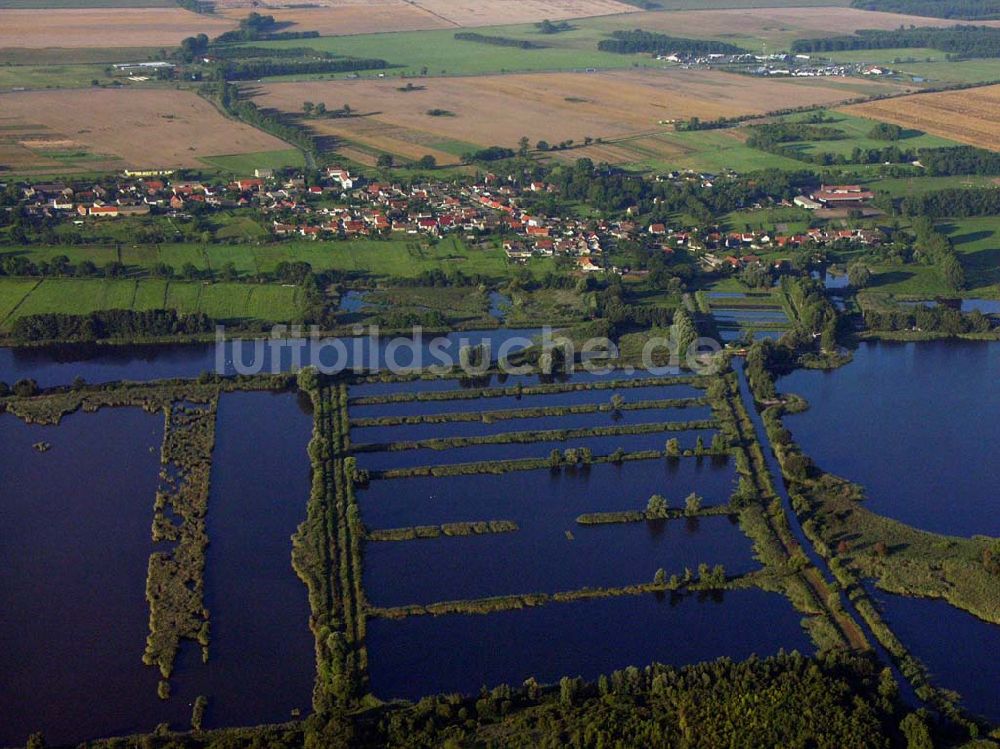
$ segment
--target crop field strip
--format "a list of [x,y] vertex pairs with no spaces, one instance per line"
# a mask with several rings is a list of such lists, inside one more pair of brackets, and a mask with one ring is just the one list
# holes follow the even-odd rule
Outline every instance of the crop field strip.
[[888,122],[907,128],[913,128],[971,145],[1000,151],[1000,84],[968,90],[920,94],[894,99],[889,102],[874,101],[845,107],[845,112]]

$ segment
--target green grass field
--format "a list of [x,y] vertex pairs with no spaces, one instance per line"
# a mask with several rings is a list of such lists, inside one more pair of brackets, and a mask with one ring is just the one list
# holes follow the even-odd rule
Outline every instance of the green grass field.
[[[807,155],[830,153],[849,157],[855,148],[870,149],[878,149],[893,145],[903,149],[912,149],[957,146],[957,142],[915,130],[904,131],[904,137],[897,141],[888,141],[872,139],[867,135],[879,121],[849,115],[836,111],[824,111],[827,119],[823,126],[835,127],[847,136],[838,140],[804,141],[785,144]],[[787,118],[788,121],[801,121],[806,118],[802,115],[794,115]]]
[[[939,223],[936,228],[948,235],[954,245],[966,274],[967,282],[964,296],[999,298],[1000,294],[1000,215],[982,218],[947,220]],[[872,292],[892,293],[897,296],[925,299],[941,296],[955,296],[954,292],[943,282],[937,270],[932,266],[916,264],[874,266],[873,282],[868,289]]]
[[[332,37],[308,41],[308,46],[344,55],[383,58],[399,67],[386,74],[417,73],[426,68],[429,74],[473,74],[505,71],[566,70],[585,68],[625,68],[648,63],[649,55],[622,55],[600,52],[596,44],[615,30],[631,30],[640,25],[641,17],[621,14],[571,20],[572,29],[558,34],[546,35],[539,33],[534,24],[502,25],[475,29],[478,33],[526,40],[545,45],[542,49],[522,49],[455,40],[455,29]],[[692,10],[770,7],[838,6],[849,5],[849,0],[661,0],[657,10]],[[758,51],[764,41],[771,47],[813,32],[793,26],[781,27],[777,26],[758,35],[741,33],[740,29],[727,29],[704,37],[728,41]],[[699,32],[690,32],[681,24],[670,33],[683,37],[705,36]],[[302,46],[301,40],[272,43],[268,46]]]
[[107,76],[103,65],[95,64],[70,64],[39,65],[20,65],[0,64],[0,90],[24,87],[32,89],[47,88],[70,88],[89,87],[94,79],[108,84],[112,79]]
[[961,219],[941,224],[939,228],[947,233],[959,254],[968,282],[968,293],[993,297],[1000,297],[1000,215],[992,217]]
[[[528,39],[548,46],[538,49],[523,49],[456,40],[454,29],[329,37],[306,40],[308,46],[314,49],[349,56],[385,59],[395,67],[385,72],[386,76],[412,75],[424,72],[431,75],[463,75],[510,71],[572,70],[590,67],[611,68],[630,68],[639,57],[600,52],[596,44],[605,34],[581,25],[575,30],[555,35],[540,35],[532,25],[475,29],[479,33]],[[259,44],[253,46],[302,47],[303,39]],[[344,78],[347,74],[329,74],[323,77]]]
[[777,207],[757,210],[732,212],[723,218],[723,226],[732,231],[758,230],[769,231],[776,228],[779,233],[805,232],[809,227],[811,217],[810,212],[800,208]]
[[303,302],[301,290],[295,287],[228,283],[207,284],[149,279],[133,280],[47,279],[40,282],[28,280],[0,278],[0,329],[9,329],[15,320],[23,316],[46,313],[83,314],[105,309],[131,309],[138,310],[173,308],[182,313],[203,312],[214,319],[228,322],[263,321],[291,321],[299,316]]
[[746,172],[770,168],[793,170],[802,169],[802,163],[795,160],[769,154],[747,146],[730,132],[709,130],[693,132],[674,132],[668,131],[641,139],[659,141],[676,150],[676,155],[656,155],[640,150],[643,142],[613,141],[616,145],[636,152],[636,161],[624,164],[623,168],[635,171],[665,171],[688,168],[700,171],[719,172],[730,169],[740,172]]
[[239,176],[252,176],[255,169],[282,169],[288,167],[303,167],[305,163],[302,153],[297,149],[291,148],[286,150],[205,157],[200,158],[206,165],[228,175]]
[[910,178],[887,178],[879,179],[868,182],[867,186],[875,190],[880,190],[888,192],[896,197],[902,197],[921,194],[946,189],[956,188],[985,187],[995,184],[992,178],[983,176],[967,175],[969,176],[951,176],[939,177],[917,176]]
[[125,47],[116,48],[83,47],[79,48],[0,48],[0,65],[36,65],[103,64],[154,60],[159,51],[157,48],[140,47],[136,48]]
[[2,327],[7,319],[38,284],[37,280],[23,279],[3,279],[0,283],[0,327]]
[[[272,272],[280,262],[307,261],[316,271],[335,270],[382,278],[412,278],[427,270],[460,271],[469,275],[482,274],[498,280],[508,276],[510,269],[502,249],[492,246],[485,249],[470,248],[455,237],[444,238],[436,246],[414,237],[383,240],[363,240],[325,241],[295,240],[271,244],[207,245],[187,243],[174,243],[158,245],[122,245],[120,255],[130,274],[145,274],[157,263],[166,263],[178,271],[188,262],[200,269],[219,269],[232,262],[241,275]],[[73,265],[87,259],[100,266],[119,258],[119,252],[108,246],[84,246],[74,245],[40,246],[33,245],[17,252],[37,263],[65,254]],[[232,232],[251,231],[257,226],[248,219],[234,219],[225,224]],[[552,268],[551,259],[539,259],[529,264],[528,268],[540,275]]]

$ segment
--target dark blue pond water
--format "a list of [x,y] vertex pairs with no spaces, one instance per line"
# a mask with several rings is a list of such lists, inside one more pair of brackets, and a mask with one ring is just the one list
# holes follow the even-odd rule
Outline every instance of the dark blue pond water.
[[451,448],[442,450],[424,449],[357,453],[357,464],[365,469],[376,470],[431,465],[444,465],[491,460],[505,460],[548,457],[553,449],[590,448],[594,455],[608,455],[620,447],[627,452],[647,450],[663,450],[666,440],[673,438],[678,439],[681,449],[695,449],[697,437],[701,436],[706,447],[711,443],[716,430],[704,429],[679,432],[661,432],[646,434],[631,434],[607,437],[587,437],[526,443],[490,444]]
[[[189,721],[191,709],[180,702],[161,703],[155,694],[159,673],[141,663],[149,623],[144,584],[152,543],[150,535],[164,417],[128,408],[67,416],[59,427],[28,426],[8,414],[0,417],[0,591],[0,745],[23,744],[30,732],[41,730],[50,742],[75,742],[87,738],[151,729],[160,721]],[[54,445],[48,453],[36,453],[31,444],[44,440]]]
[[753,308],[739,308],[725,309],[713,307],[712,313],[718,323],[722,324],[749,325],[756,323],[778,323],[787,322],[787,317],[781,308],[769,308],[765,309]]
[[615,414],[608,412],[586,413],[498,420],[408,424],[394,426],[352,427],[350,435],[353,444],[378,443],[407,440],[418,440],[439,437],[460,437],[484,435],[515,431],[564,429],[609,426],[659,422],[704,420],[712,418],[711,408],[706,405],[680,408],[628,410],[623,410]]
[[[365,573],[367,594],[372,604],[390,606],[520,593],[551,592],[589,587],[621,586],[649,582],[658,568],[683,576],[685,567],[696,569],[699,563],[723,564],[728,574],[740,574],[760,566],[752,559],[750,541],[742,534],[734,518],[719,517],[668,520],[664,522],[590,526],[577,525],[571,512],[561,514],[519,521],[520,530],[514,533],[423,539],[405,542],[370,542],[366,547]],[[571,531],[572,541],[564,534]]]
[[283,340],[246,341],[241,343],[147,346],[70,345],[39,348],[0,348],[0,381],[12,383],[21,378],[31,377],[45,387],[71,383],[78,376],[93,383],[126,379],[136,381],[172,378],[193,378],[203,372],[240,373],[254,374],[263,371],[288,371],[301,365],[316,364],[323,367],[350,366],[360,363],[387,368],[392,362],[405,369],[418,361],[429,367],[443,361],[458,363],[460,347],[489,344],[494,360],[505,342],[520,342],[507,352],[512,354],[529,344],[536,330],[495,330],[452,333],[438,339],[439,345],[432,348],[434,337],[427,336],[418,341],[399,338],[381,339],[374,343],[370,338],[327,339],[339,341],[339,347],[331,345],[313,346],[308,339],[303,347],[291,347]]
[[1000,464],[995,460],[1000,439],[1000,343],[940,341],[920,343],[863,343],[851,363],[831,372],[800,370],[778,382],[780,391],[802,394],[812,406],[805,414],[786,417],[785,423],[804,450],[823,468],[866,486],[869,509],[929,531],[969,536],[973,534],[1000,535],[1000,494],[995,490],[1000,478]]
[[512,302],[511,297],[496,291],[491,291],[488,296],[489,304],[489,315],[502,322],[506,318]]
[[482,411],[515,409],[540,406],[568,406],[582,404],[608,404],[616,393],[629,402],[698,397],[703,397],[705,392],[687,384],[626,388],[612,388],[514,396],[503,396],[467,399],[413,401],[367,405],[351,405],[349,411],[351,418],[365,418],[387,416],[427,415],[471,410]]
[[[0,416],[0,496],[0,606],[4,612],[0,633],[0,745],[23,741],[29,732],[42,729],[49,741],[66,742],[153,729],[161,721],[180,729],[189,725],[192,701],[200,694],[209,697],[205,726],[242,725],[290,719],[293,707],[308,712],[314,676],[314,642],[308,628],[307,592],[290,567],[291,535],[304,517],[309,490],[309,465],[305,450],[313,424],[292,395],[230,394],[221,399],[207,524],[210,541],[205,562],[206,604],[211,612],[210,661],[203,665],[197,645],[185,643],[175,665],[171,699],[163,703],[156,695],[158,672],[141,664],[148,624],[145,581],[158,472],[163,417],[127,408],[68,416],[59,427],[27,426],[10,416]],[[53,444],[52,451],[39,455],[31,446],[42,439]]]
[[373,528],[494,519],[514,520],[520,529],[513,533],[393,542],[372,542],[366,545],[365,576],[367,595],[376,605],[391,605],[527,592],[552,592],[591,586],[617,586],[649,581],[659,567],[678,575],[702,562],[724,565],[729,574],[739,574],[759,566],[752,558],[750,542],[729,517],[677,519],[664,522],[585,526],[575,523],[580,513],[643,509],[652,493],[663,494],[672,507],[682,507],[687,494],[697,491],[709,505],[727,502],[735,481],[732,464],[688,459],[680,461],[639,461],[621,466],[597,465],[584,470],[514,472],[498,476],[470,476],[436,479],[418,478],[375,482],[358,496],[364,523]]
[[[356,397],[402,393],[436,391],[490,387],[513,387],[519,384],[523,386],[563,382],[580,383],[610,380],[627,380],[650,377],[649,373],[643,370],[629,371],[618,369],[607,372],[588,372],[581,368],[570,375],[561,374],[556,377],[543,378],[538,375],[488,375],[477,379],[445,378],[421,379],[386,382],[375,382],[356,385],[351,388],[351,396]],[[669,375],[665,379],[664,384],[669,384]],[[676,370],[671,374],[679,374]]]
[[783,597],[757,590],[742,590],[704,597],[638,596],[574,602],[480,616],[414,617],[398,621],[369,619],[367,630],[372,690],[379,697],[415,698],[437,692],[477,693],[481,686],[503,683],[518,685],[531,676],[544,683],[556,682],[562,675],[579,675],[589,679],[630,665],[643,666],[653,661],[681,665],[726,656],[740,660],[755,653],[764,656],[782,649],[809,652],[813,650],[800,625],[800,617]]
[[[719,333],[721,340],[725,343],[742,340],[747,331],[736,329],[721,329]],[[781,330],[757,330],[752,332],[752,340],[757,341],[767,338],[775,340],[779,339],[787,331]]]
[[974,310],[978,310],[984,314],[1000,314],[1000,300],[978,299],[962,299],[960,308],[962,312],[970,312]]
[[365,302],[368,292],[349,290],[342,295],[339,302],[339,310],[343,312],[353,313],[362,311],[369,305]]
[[[314,640],[308,628],[309,610],[307,590],[291,568],[291,536],[305,517],[310,485],[310,469],[306,448],[312,429],[312,418],[294,394],[232,393],[220,398],[208,520],[209,545],[206,558],[206,602],[211,612],[210,660],[206,669],[198,663],[192,671],[205,670],[204,675],[191,678],[210,699],[205,726],[248,725],[289,720],[294,708],[309,713],[315,670]],[[179,686],[183,688],[186,672],[178,671]]]
[[874,596],[881,606],[885,618],[893,630],[907,646],[912,654],[926,665],[935,684],[959,692],[965,707],[996,724],[1000,721],[1000,702],[997,691],[996,675],[1000,670],[1000,626],[985,622],[941,600],[905,597],[874,590]]

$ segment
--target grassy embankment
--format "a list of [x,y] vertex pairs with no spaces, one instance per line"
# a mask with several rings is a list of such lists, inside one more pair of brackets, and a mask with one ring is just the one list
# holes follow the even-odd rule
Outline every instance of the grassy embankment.
[[364,531],[355,499],[353,459],[345,455],[349,425],[345,385],[319,383],[313,371],[305,370],[299,377],[299,387],[310,395],[314,409],[314,431],[308,449],[312,467],[312,487],[306,517],[293,538],[293,566],[308,588],[311,611],[310,626],[316,641],[317,675],[313,701],[315,711],[322,712],[354,704],[367,692],[367,651],[364,644],[365,622],[365,601],[361,578],[361,562]]

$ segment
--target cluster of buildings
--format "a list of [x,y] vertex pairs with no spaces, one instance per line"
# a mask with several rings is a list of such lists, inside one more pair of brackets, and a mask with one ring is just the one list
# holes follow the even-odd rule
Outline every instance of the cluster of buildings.
[[894,75],[894,71],[883,66],[873,65],[862,63],[843,63],[799,64],[768,63],[751,68],[748,72],[759,76],[782,77],[853,77],[859,75],[873,77]]
[[816,210],[822,208],[862,208],[874,198],[874,193],[858,185],[822,185],[808,196],[803,195],[795,197],[792,201],[795,205],[808,210]]
[[737,66],[749,73],[760,76],[816,77],[886,76],[895,72],[883,66],[860,63],[845,63],[813,62],[810,55],[781,53],[761,54],[742,53],[738,54],[725,54],[717,53],[702,55],[693,55],[686,52],[656,55],[657,60],[674,63],[687,67]]
[[[71,186],[59,183],[37,184],[22,187],[27,212],[101,219],[155,213],[169,216],[186,215],[196,206],[202,209],[251,207],[270,217],[270,230],[279,238],[297,237],[323,239],[387,236],[394,234],[420,235],[437,238],[454,232],[473,242],[483,235],[499,236],[508,260],[519,264],[536,257],[568,257],[582,273],[601,271],[608,248],[619,243],[636,243],[668,255],[680,250],[695,254],[707,270],[738,269],[761,262],[755,253],[818,246],[840,241],[874,246],[885,240],[879,230],[859,229],[837,230],[812,229],[805,233],[771,235],[764,232],[722,232],[717,229],[676,230],[657,222],[643,224],[636,220],[634,210],[619,220],[535,215],[526,196],[556,189],[545,182],[524,183],[487,174],[474,184],[432,183],[410,185],[370,182],[362,184],[344,167],[328,167],[318,184],[307,184],[302,176],[276,178],[271,170],[256,170],[255,175],[221,184],[175,179],[166,172],[133,172],[111,185]],[[858,185],[821,185],[816,192],[794,198],[794,204],[807,208],[861,206],[874,195]],[[658,179],[694,181],[710,185],[715,175],[693,173],[661,175]]]
[[[847,243],[868,247],[878,246],[886,240],[885,234],[877,229],[829,229],[812,228],[803,233],[785,234],[758,232],[732,232],[728,233],[710,232],[702,238],[693,238],[687,233],[681,233],[678,242],[682,241],[689,249],[700,251],[700,261],[707,270],[739,270],[749,266],[764,264],[756,252],[772,253],[784,249],[797,249],[807,247],[819,248],[834,243]],[[774,261],[774,266],[779,269],[789,264],[787,258]]]

